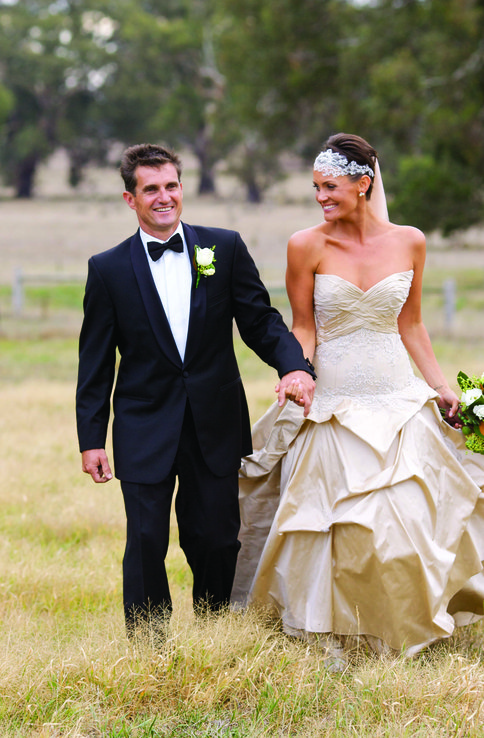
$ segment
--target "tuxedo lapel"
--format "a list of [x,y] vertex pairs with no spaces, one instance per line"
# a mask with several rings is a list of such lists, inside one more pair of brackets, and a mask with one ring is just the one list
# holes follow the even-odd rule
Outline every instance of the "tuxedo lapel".
[[157,341],[165,354],[175,365],[181,366],[182,362],[162,304],[152,277],[145,250],[138,231],[131,241],[131,259],[135,275],[151,326]]
[[185,358],[185,365],[194,356],[200,344],[206,317],[206,280],[201,278],[197,288],[197,270],[195,264],[195,244],[203,248],[207,244],[202,244],[198,236],[196,231],[193,227],[183,223],[184,234],[189,254],[192,271],[192,279],[190,313]]

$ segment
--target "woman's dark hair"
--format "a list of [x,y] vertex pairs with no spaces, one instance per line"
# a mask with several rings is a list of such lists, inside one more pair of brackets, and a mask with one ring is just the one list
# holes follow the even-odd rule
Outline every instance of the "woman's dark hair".
[[[374,173],[377,155],[377,151],[364,139],[356,135],[343,133],[338,133],[329,137],[323,145],[323,151],[330,149],[335,152],[344,155],[348,161],[355,161],[357,164],[369,166]],[[370,178],[371,182],[366,194],[366,200],[370,199],[373,186],[373,178]],[[357,174],[349,176],[356,182],[363,175]]]

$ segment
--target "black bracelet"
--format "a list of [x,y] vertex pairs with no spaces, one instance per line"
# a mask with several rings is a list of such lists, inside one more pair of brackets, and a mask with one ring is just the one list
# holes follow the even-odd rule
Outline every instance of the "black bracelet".
[[309,359],[310,358],[305,357],[305,361],[310,370],[314,373],[315,373],[315,369],[313,365]]

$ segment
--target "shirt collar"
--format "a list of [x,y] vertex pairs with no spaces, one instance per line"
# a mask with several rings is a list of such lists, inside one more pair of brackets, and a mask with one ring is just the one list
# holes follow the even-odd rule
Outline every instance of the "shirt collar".
[[[155,237],[145,232],[140,226],[139,233],[145,250],[147,254],[148,252],[147,243],[151,241],[156,241],[161,243],[165,243],[169,239],[163,240]],[[178,226],[171,236],[177,233],[181,236],[184,245],[184,249],[186,249],[186,243],[183,228],[181,220]]]

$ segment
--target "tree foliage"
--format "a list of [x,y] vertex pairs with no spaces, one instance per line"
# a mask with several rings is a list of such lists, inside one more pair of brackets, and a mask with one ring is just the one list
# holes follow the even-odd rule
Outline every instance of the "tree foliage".
[[104,18],[88,0],[24,0],[0,5],[0,59],[1,81],[11,94],[11,105],[0,153],[4,173],[9,183],[13,184],[19,197],[28,197],[32,194],[33,178],[38,164],[60,146],[64,146],[74,161],[81,148],[93,149],[100,142],[99,127],[101,120],[96,121],[96,102],[102,88],[109,77],[111,56],[107,41],[109,35],[103,27]]
[[[478,0],[384,0],[375,7],[363,8],[360,16],[362,21],[355,43],[341,55],[342,90],[340,125],[348,127],[369,139],[378,149],[387,178],[386,185],[393,197],[390,201],[390,217],[398,222],[408,222],[428,230],[439,227],[448,232],[483,219],[482,173],[484,149],[484,4]],[[365,70],[356,85],[349,82],[359,67]]]
[[366,5],[343,0],[0,0],[0,160],[3,172],[19,196],[31,196],[36,167],[60,145],[68,152],[71,164],[70,182],[76,186],[88,161],[103,162],[114,143],[129,144],[145,140],[161,141],[176,148],[191,148],[199,162],[201,192],[214,190],[216,165],[223,160],[244,184],[250,200],[261,200],[265,188],[281,173],[281,157],[289,151],[310,162],[324,139],[338,129],[363,134],[378,149],[390,198],[391,216],[398,221],[448,231],[482,219],[482,173],[484,162],[484,0],[378,0]]
[[330,124],[337,102],[338,42],[344,35],[343,25],[351,6],[336,0],[218,0],[218,16],[224,20],[218,43],[220,66],[226,80],[227,93],[224,102],[236,124],[237,143],[230,166],[246,184],[250,199],[257,201],[264,189],[280,171],[280,155],[286,151],[301,154],[321,143],[322,133]]

